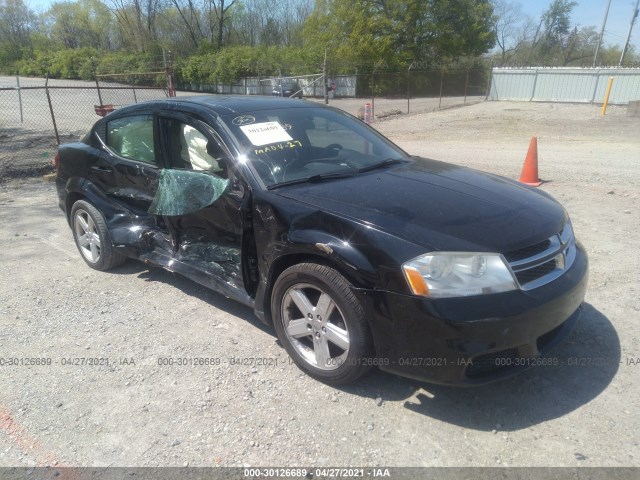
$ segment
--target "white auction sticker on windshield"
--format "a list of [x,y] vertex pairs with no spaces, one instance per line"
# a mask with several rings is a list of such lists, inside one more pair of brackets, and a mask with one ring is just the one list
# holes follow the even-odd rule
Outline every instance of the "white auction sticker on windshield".
[[260,146],[280,142],[291,141],[292,139],[279,122],[265,122],[248,125],[240,126],[240,128],[248,138],[254,146]]

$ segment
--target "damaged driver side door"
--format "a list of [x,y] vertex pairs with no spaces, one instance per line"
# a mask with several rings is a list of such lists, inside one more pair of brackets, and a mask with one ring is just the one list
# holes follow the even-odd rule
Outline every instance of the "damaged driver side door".
[[159,115],[159,129],[165,167],[160,173],[157,192],[149,211],[161,218],[171,237],[171,247],[172,269],[200,283],[246,304],[250,304],[251,280],[243,249],[247,240],[249,226],[246,220],[246,214],[249,197],[248,186],[236,170],[229,150],[215,131],[205,123],[189,116],[174,112]]

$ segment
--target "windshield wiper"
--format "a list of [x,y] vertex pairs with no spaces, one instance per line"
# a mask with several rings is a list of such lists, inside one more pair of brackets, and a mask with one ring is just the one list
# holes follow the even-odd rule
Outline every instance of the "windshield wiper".
[[318,183],[327,180],[337,179],[350,177],[355,175],[358,171],[354,172],[349,172],[333,173],[312,175],[312,176],[305,178],[296,179],[280,183],[267,186],[267,190],[271,190],[286,186],[305,183]]
[[396,159],[390,158],[374,164],[354,171],[322,174],[313,175],[309,177],[305,178],[296,179],[272,185],[267,186],[267,190],[271,190],[286,186],[305,183],[317,183],[328,180],[344,178],[353,176],[357,174],[364,173],[375,170],[402,163],[405,163],[409,160],[403,159]]
[[378,169],[386,168],[386,167],[406,162],[408,160],[402,159],[396,159],[390,158],[366,167],[360,168],[357,173],[364,173]]

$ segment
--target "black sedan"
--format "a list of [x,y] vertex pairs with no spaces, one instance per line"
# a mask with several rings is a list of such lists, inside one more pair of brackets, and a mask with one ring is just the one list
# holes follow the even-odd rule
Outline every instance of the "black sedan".
[[90,267],[104,272],[132,258],[181,274],[253,308],[260,320],[274,326],[281,343],[301,370],[324,382],[338,384],[355,380],[372,367],[443,384],[479,384],[500,378],[535,364],[555,344],[567,335],[578,320],[587,284],[587,255],[575,238],[567,211],[546,193],[507,179],[442,162],[410,156],[365,124],[342,111],[312,103],[266,97],[209,97],[160,100],[122,108],[99,120],[81,142],[62,145],[56,158],[58,199],[69,223],[79,252]]
[[302,99],[303,94],[302,90],[298,84],[294,82],[290,82],[288,83],[282,83],[274,86],[272,93],[273,96],[297,98]]

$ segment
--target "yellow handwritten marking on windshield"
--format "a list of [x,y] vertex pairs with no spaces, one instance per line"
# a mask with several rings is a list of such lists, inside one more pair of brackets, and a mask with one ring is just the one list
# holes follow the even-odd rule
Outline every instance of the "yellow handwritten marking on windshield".
[[297,148],[302,147],[302,143],[298,140],[290,141],[273,145],[267,146],[263,148],[259,149],[255,149],[255,153],[256,155],[260,154],[264,154],[283,150]]

